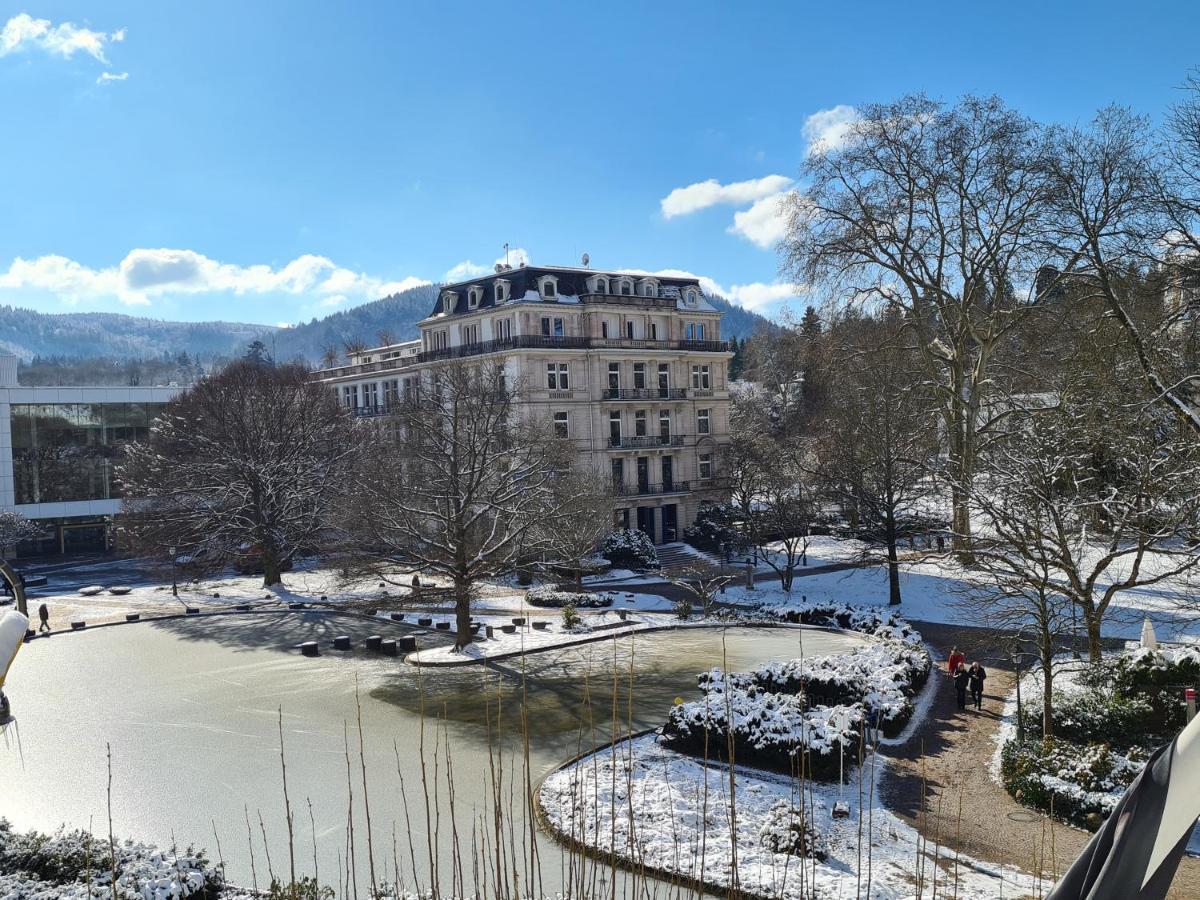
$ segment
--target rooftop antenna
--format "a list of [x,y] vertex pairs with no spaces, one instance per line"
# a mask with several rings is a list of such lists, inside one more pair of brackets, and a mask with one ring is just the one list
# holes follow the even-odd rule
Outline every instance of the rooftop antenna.
[[582,255],[582,264],[585,268],[589,267],[590,261],[590,255],[585,251]]
[[505,264],[506,268],[509,267],[509,243],[506,242],[503,246],[505,251]]

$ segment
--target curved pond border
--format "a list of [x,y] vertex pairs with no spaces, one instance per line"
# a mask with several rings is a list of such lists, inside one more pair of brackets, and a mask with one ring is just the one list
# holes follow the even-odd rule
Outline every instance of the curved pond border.
[[609,629],[608,633],[582,635],[576,640],[510,651],[475,658],[442,660],[427,662],[412,660],[408,654],[404,659],[406,664],[421,668],[458,668],[489,663],[563,649],[567,649],[617,638],[675,630],[717,628],[759,628],[800,629],[854,636],[867,640],[874,639],[869,635],[848,629],[808,624],[784,622],[735,621],[731,622],[676,622],[638,627],[636,622],[626,629]]

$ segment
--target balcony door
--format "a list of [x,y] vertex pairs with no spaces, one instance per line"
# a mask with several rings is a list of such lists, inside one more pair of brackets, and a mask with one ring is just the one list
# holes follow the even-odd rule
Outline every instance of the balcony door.
[[672,491],[674,486],[673,481],[673,458],[669,456],[662,457],[662,484],[664,492]]
[[642,494],[648,493],[650,488],[649,473],[649,457],[642,456],[637,458],[637,480],[638,492]]
[[678,540],[677,504],[669,504],[662,507],[662,537],[663,543],[672,543]]
[[637,528],[648,535],[652,542],[657,543],[655,531],[655,512],[653,507],[639,507],[637,510]]

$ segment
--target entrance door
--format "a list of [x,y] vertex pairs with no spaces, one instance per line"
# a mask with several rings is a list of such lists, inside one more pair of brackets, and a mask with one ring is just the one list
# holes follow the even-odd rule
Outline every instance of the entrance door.
[[637,528],[648,535],[652,542],[657,543],[655,532],[655,523],[654,508],[650,507],[639,507],[637,510]]
[[662,507],[662,519],[663,543],[671,543],[678,540],[677,523],[677,504],[670,504]]

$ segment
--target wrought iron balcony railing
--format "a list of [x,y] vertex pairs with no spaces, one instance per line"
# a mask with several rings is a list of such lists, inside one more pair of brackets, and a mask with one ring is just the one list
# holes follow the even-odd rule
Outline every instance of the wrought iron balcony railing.
[[603,391],[602,398],[606,400],[682,400],[686,399],[686,390],[679,388],[636,388],[622,389],[608,388]]

